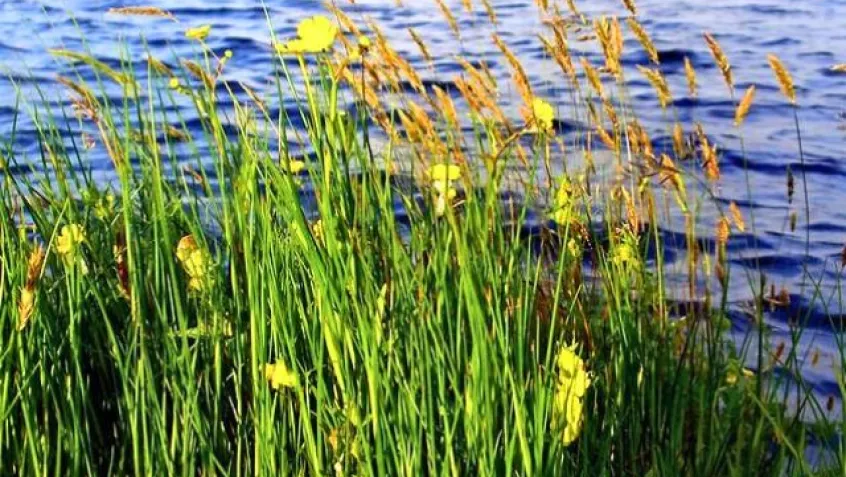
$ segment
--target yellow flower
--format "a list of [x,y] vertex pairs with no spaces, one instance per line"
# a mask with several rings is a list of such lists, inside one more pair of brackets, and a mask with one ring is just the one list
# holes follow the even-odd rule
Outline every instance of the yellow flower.
[[192,252],[198,249],[195,239],[190,234],[181,238],[177,245],[176,251],[176,255],[179,261],[183,262],[187,260]]
[[567,245],[567,248],[572,257],[576,258],[580,258],[582,254],[581,246],[574,238],[570,238]]
[[176,255],[184,270],[189,279],[188,288],[194,291],[202,291],[207,283],[208,273],[210,262],[206,252],[199,247],[192,235],[187,235],[178,242],[176,250]]
[[265,377],[269,382],[272,388],[279,390],[286,388],[295,388],[298,384],[298,379],[296,374],[290,370],[284,362],[278,361],[274,364],[265,364]]
[[583,422],[583,400],[573,395],[568,395],[560,406],[565,417],[564,426],[562,430],[562,440],[565,446],[569,446],[579,436]]
[[634,248],[631,244],[627,242],[623,242],[616,247],[614,253],[612,260],[619,266],[637,263],[635,262],[636,254]]
[[746,367],[741,366],[741,364],[735,360],[731,360],[727,367],[725,379],[726,384],[733,385],[737,383],[740,376],[746,379],[754,377],[754,372]]
[[549,131],[553,129],[554,113],[553,107],[549,103],[542,99],[538,98],[534,98],[532,102],[532,112],[535,123],[537,127],[545,131]]
[[306,166],[306,162],[299,160],[290,160],[289,167],[289,172],[294,175],[298,174],[304,170]]
[[566,381],[571,391],[578,397],[583,397],[591,382],[585,367],[584,361],[575,353],[575,345],[568,347],[563,347],[557,357],[557,363],[559,374],[559,383]]
[[461,170],[458,166],[451,164],[436,164],[429,168],[429,177],[434,182],[442,181],[449,182],[458,180],[461,175]]
[[185,33],[185,36],[189,39],[202,42],[207,38],[211,30],[212,26],[208,24],[193,28],[189,28]]
[[431,181],[434,192],[434,202],[435,216],[440,217],[444,215],[449,204],[457,195],[457,191],[452,187],[452,183],[461,177],[461,170],[459,166],[451,164],[436,164],[429,168],[428,175]]
[[358,44],[359,48],[363,51],[367,51],[372,45],[372,43],[369,37],[362,35],[358,37]]
[[575,352],[575,345],[568,347],[562,347],[556,359],[558,371],[558,379],[553,408],[553,419],[561,426],[562,440],[565,446],[571,444],[578,436],[581,430],[583,421],[584,395],[592,382],[585,368],[584,362]]
[[319,15],[303,20],[299,25],[297,29],[298,38],[285,43],[278,43],[274,46],[279,54],[310,54],[324,52],[330,48],[338,35],[339,29],[331,20],[324,16]]
[[314,222],[311,226],[312,234],[314,238],[318,243],[323,242],[324,238],[324,229],[322,219],[318,219],[318,220]]
[[562,178],[554,200],[553,209],[550,218],[559,225],[565,225],[571,222],[575,213],[576,205],[576,196],[574,188],[569,178],[565,174]]
[[84,227],[77,224],[71,224],[62,227],[61,232],[57,240],[56,251],[63,256],[67,256],[76,251],[77,247],[86,240]]
[[[168,85],[170,89],[180,94],[187,96],[191,94],[191,90],[185,85],[181,84],[178,78],[172,77],[169,81]],[[200,106],[198,102],[198,106]]]
[[205,280],[201,277],[190,277],[188,283],[188,289],[195,292],[201,292],[205,287]]

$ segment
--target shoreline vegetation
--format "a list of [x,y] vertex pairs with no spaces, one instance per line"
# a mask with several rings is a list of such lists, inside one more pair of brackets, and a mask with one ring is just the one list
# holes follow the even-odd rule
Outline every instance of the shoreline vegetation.
[[[113,68],[84,51],[50,50],[69,67],[58,80],[71,105],[55,105],[39,87],[40,101],[22,101],[18,110],[38,127],[39,157],[14,155],[16,130],[2,131],[0,207],[0,464],[2,474],[241,475],[844,475],[843,418],[831,419],[835,398],[820,399],[803,379],[795,346],[770,343],[763,310],[787,306],[790,297],[750,271],[730,269],[726,247],[733,233],[755,233],[755,222],[733,202],[722,206],[711,193],[720,181],[720,150],[700,123],[681,123],[674,111],[674,98],[698,96],[697,73],[685,59],[686,92],[670,91],[656,50],[632,0],[625,0],[626,17],[587,18],[571,0],[560,7],[538,0],[545,27],[537,36],[573,105],[572,112],[555,106],[556,98],[536,93],[518,57],[496,33],[489,46],[501,53],[514,81],[498,85],[485,64],[456,58],[462,69],[449,88],[428,84],[372,21],[357,22],[331,3],[324,14],[302,19],[295,37],[274,39],[276,84],[268,96],[222,80],[237,51],[214,52],[205,41],[215,33],[213,25],[186,25],[185,39],[196,44],[196,58],[147,58],[145,72]],[[648,80],[673,142],[658,149],[628,103],[626,85],[633,78]],[[686,223],[687,283],[680,288],[667,284],[660,224],[673,210]],[[729,273],[748,273],[751,297],[749,336],[741,344],[727,338]],[[755,99],[755,86],[738,91],[729,57],[712,34],[703,35],[735,107],[738,136]],[[800,157],[799,97],[787,66],[771,54],[772,77],[793,109]],[[116,179],[112,185],[95,182],[85,165],[86,151],[96,148],[110,157]],[[621,65],[625,38],[635,38],[649,61],[633,70]],[[123,7],[109,13],[176,22],[176,16],[155,7]],[[699,237],[697,225],[706,204],[719,210],[713,237]],[[518,118],[503,111],[497,97],[506,87],[515,91],[523,105]],[[596,45],[605,61],[598,65],[570,50],[572,42]],[[462,30],[447,2],[435,0],[457,38]],[[498,21],[491,3],[465,0],[460,8],[484,9],[490,22]],[[573,116],[585,121],[585,130],[564,133],[562,123]],[[178,106],[188,104],[200,120],[192,131]],[[803,171],[786,171],[790,199]],[[423,38],[409,31],[424,58],[434,61]],[[104,93],[117,85],[124,93],[118,101]],[[801,321],[793,326],[794,345],[804,333]],[[790,221],[808,224],[807,195],[805,212]]]

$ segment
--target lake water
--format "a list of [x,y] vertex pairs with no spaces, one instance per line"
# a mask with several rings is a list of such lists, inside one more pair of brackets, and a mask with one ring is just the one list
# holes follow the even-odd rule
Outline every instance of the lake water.
[[[751,235],[736,234],[729,243],[733,264],[744,267],[757,262],[776,288],[786,287],[791,293],[790,309],[773,311],[766,318],[773,331],[772,342],[789,341],[791,316],[809,320],[798,351],[801,357],[820,352],[819,364],[805,366],[804,373],[821,396],[839,395],[832,368],[839,361],[836,340],[844,317],[839,295],[841,250],[846,242],[846,176],[845,139],[846,75],[831,73],[830,66],[846,61],[846,0],[639,0],[640,17],[661,53],[662,64],[676,98],[686,98],[682,58],[689,56],[697,70],[701,87],[699,100],[677,99],[678,118],[688,126],[698,120],[720,147],[723,179],[715,194],[724,206],[734,199],[748,218],[754,208],[757,249],[751,249]],[[47,48],[83,49],[82,37],[95,56],[117,66],[123,42],[139,66],[145,64],[141,35],[152,53],[163,59],[194,56],[196,48],[182,37],[186,27],[208,23],[214,26],[208,45],[217,51],[232,49],[235,53],[224,79],[239,80],[258,91],[272,91],[272,59],[267,18],[259,0],[185,0],[170,2],[151,0],[142,3],[169,9],[181,22],[118,17],[104,13],[111,7],[124,6],[124,2],[93,0],[0,0],[0,73],[10,78],[0,79],[0,135],[6,139],[11,130],[16,99],[13,80],[31,97],[37,84],[51,100],[67,99],[54,80],[68,66],[47,54]],[[470,60],[486,60],[504,80],[508,74],[504,61],[490,45],[490,35],[496,30],[525,62],[536,92],[556,102],[566,120],[569,99],[560,71],[543,53],[535,34],[544,30],[533,0],[494,0],[500,24],[492,28],[478,0],[474,14],[462,13],[460,0],[447,0],[462,24],[462,42],[456,42],[433,0],[404,0],[402,7],[394,0],[356,0],[355,6],[339,1],[356,21],[368,16],[382,25],[393,45],[419,68],[427,82],[446,84],[461,71],[453,56],[460,53]],[[713,32],[732,62],[739,92],[755,83],[758,93],[744,129],[747,170],[736,130],[732,127],[734,106],[702,39],[702,31]],[[625,60],[632,98],[641,120],[649,126],[659,148],[667,146],[667,122],[648,83],[633,68],[648,61],[634,41],[627,41]],[[767,53],[777,53],[792,72],[798,86],[801,127],[811,208],[810,225],[805,221],[800,161],[791,109],[778,91],[766,61]],[[278,37],[292,37],[299,19],[322,12],[319,0],[264,0]],[[746,274],[735,272],[730,291],[736,337],[741,338],[751,325],[743,310],[750,295]],[[675,220],[663,225],[670,258],[683,264],[685,254],[672,252],[683,243],[683,222]],[[576,0],[586,14],[625,14],[618,0]],[[18,152],[34,155],[37,150],[33,128],[25,121],[20,123],[15,147]],[[430,70],[406,31],[411,26],[426,40],[437,62]],[[93,149],[87,164],[101,180],[109,180],[111,163],[100,151]],[[811,238],[808,268],[815,284],[806,279],[805,296],[799,296],[808,226]],[[790,166],[798,179],[793,204],[788,204],[786,172]],[[799,213],[796,231],[789,230],[790,212]],[[701,233],[711,235],[713,220],[704,219]],[[600,58],[595,50],[583,50],[597,64]],[[753,194],[747,195],[746,169]]]

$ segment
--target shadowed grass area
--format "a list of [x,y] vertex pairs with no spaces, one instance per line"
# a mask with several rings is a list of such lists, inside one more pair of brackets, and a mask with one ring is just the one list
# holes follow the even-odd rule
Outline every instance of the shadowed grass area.
[[[464,72],[452,92],[426,84],[372,23],[364,34],[342,11],[330,8],[332,17],[305,18],[295,39],[277,42],[276,94],[266,98],[221,78],[234,52],[214,53],[204,42],[214,29],[194,25],[185,35],[197,44],[198,57],[169,63],[150,57],[146,73],[111,67],[82,52],[55,50],[53,54],[76,65],[59,81],[74,99],[68,109],[43,100],[20,106],[38,130],[40,157],[15,153],[16,126],[5,132],[4,169],[0,199],[0,447],[3,470],[13,474],[264,475],[769,475],[842,474],[841,428],[803,381],[795,352],[768,348],[763,308],[783,306],[784,298],[751,277],[753,330],[741,347],[727,338],[727,244],[732,233],[755,229],[733,202],[718,216],[714,241],[696,237],[696,225],[720,176],[718,152],[701,127],[672,121],[672,95],[659,68],[640,67],[666,111],[673,142],[659,151],[626,102],[626,77],[620,62],[625,27],[615,18],[590,19],[550,11],[549,31],[540,38],[577,105],[570,119],[534,93],[520,61],[498,36],[491,40],[513,72],[515,89],[524,106],[519,119],[499,108],[496,85],[483,66],[458,58]],[[680,291],[668,285],[661,222],[672,216],[685,219],[689,278]],[[595,35],[606,63],[600,67],[569,57],[568,40],[576,29]],[[83,160],[87,148],[101,148],[113,163],[113,184],[94,181]],[[659,62],[645,29],[632,16],[626,23],[654,63]],[[706,37],[734,98],[732,69],[715,39]],[[789,71],[774,58],[770,59],[789,102],[797,103]],[[754,87],[740,98],[735,119],[739,128],[754,101]],[[115,13],[173,17],[163,10],[137,6]],[[565,135],[560,127],[569,119],[583,121],[585,128]],[[687,62],[690,94],[696,95],[695,73]],[[199,116],[197,128],[188,128],[183,112]],[[744,368],[749,353],[757,353],[757,370]],[[119,98],[105,94],[116,83],[124,92]],[[439,3],[458,34],[447,4]]]

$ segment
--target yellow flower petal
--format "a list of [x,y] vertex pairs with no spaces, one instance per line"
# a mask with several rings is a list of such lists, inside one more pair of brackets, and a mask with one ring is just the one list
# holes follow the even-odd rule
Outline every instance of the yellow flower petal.
[[311,225],[311,229],[313,236],[316,241],[321,242],[324,240],[324,229],[322,220],[320,218]]
[[577,396],[573,393],[559,387],[556,393],[553,410],[553,418],[561,431],[562,440],[565,446],[570,445],[578,436],[581,430],[584,418],[584,405],[583,398]]
[[185,36],[189,39],[197,41],[204,41],[208,36],[211,30],[212,26],[208,24],[193,28],[189,28],[185,33]]
[[60,255],[67,256],[76,250],[77,246],[85,241],[86,237],[85,231],[83,227],[77,224],[71,224],[62,227],[61,232],[56,242],[56,250]]
[[556,359],[559,372],[561,375],[569,379],[575,377],[577,372],[584,369],[584,362],[575,352],[575,345],[568,347],[562,347],[558,354],[557,359]]
[[291,160],[289,166],[289,172],[292,174],[298,174],[304,170],[306,166],[306,162],[299,160]]
[[196,291],[201,291],[207,288],[209,282],[208,277],[208,273],[211,266],[210,258],[206,250],[200,248],[197,244],[193,236],[189,235],[182,238],[177,245],[176,254],[177,258],[181,264],[185,273],[189,279],[188,286],[189,290]]
[[568,418],[563,431],[562,439],[565,446],[568,446],[577,439],[581,431],[583,419],[582,414],[582,404],[581,400],[577,398],[572,398],[572,404],[568,405],[567,414]]
[[176,255],[179,261],[183,262],[187,261],[192,253],[198,249],[197,244],[195,240],[192,235],[188,235],[181,238],[177,245],[176,251]]
[[265,377],[273,388],[279,390],[286,388],[295,388],[298,384],[298,380],[297,375],[290,370],[284,362],[278,361],[274,364],[265,364]]
[[305,43],[302,39],[295,39],[285,43],[276,43],[275,46],[277,53],[282,54],[301,54],[308,53],[306,41]]
[[318,15],[304,20],[299,24],[297,29],[298,37],[286,43],[277,43],[274,47],[279,54],[306,54],[323,52],[329,49],[333,44],[338,34],[339,30],[337,26],[327,17]]
[[461,170],[458,166],[451,164],[435,164],[430,168],[429,173],[430,178],[433,182],[442,181],[454,181],[459,179],[461,175]]
[[729,371],[726,375],[725,380],[726,384],[731,385],[737,384],[736,383],[738,379],[738,378],[737,374],[733,371]]
[[584,361],[575,353],[575,345],[562,347],[556,358],[556,362],[558,370],[558,380],[553,407],[553,418],[562,429],[562,440],[565,446],[571,444],[578,436],[581,430],[583,419],[584,404],[583,400],[592,380],[585,369]]
[[191,277],[195,277],[197,278],[205,276],[208,266],[208,262],[205,255],[202,250],[197,249],[190,254],[187,259],[183,261],[183,266],[187,275]]
[[188,289],[191,291],[199,292],[205,289],[206,281],[201,277],[190,277],[188,284]]
[[574,238],[570,238],[567,245],[567,248],[572,257],[579,258],[582,254],[581,246]]
[[622,243],[616,248],[614,258],[613,257],[614,262],[620,265],[631,262],[635,255],[634,251],[631,245],[627,243]]
[[358,45],[362,50],[366,50],[370,48],[372,45],[372,43],[369,37],[363,35],[358,37]]
[[540,129],[549,130],[553,129],[554,113],[553,107],[549,103],[542,99],[538,98],[534,98],[532,102],[532,112],[536,124]]
[[327,50],[334,43],[339,31],[338,27],[328,18],[322,15],[318,15],[302,21],[299,25],[297,31],[299,36],[313,53]]

